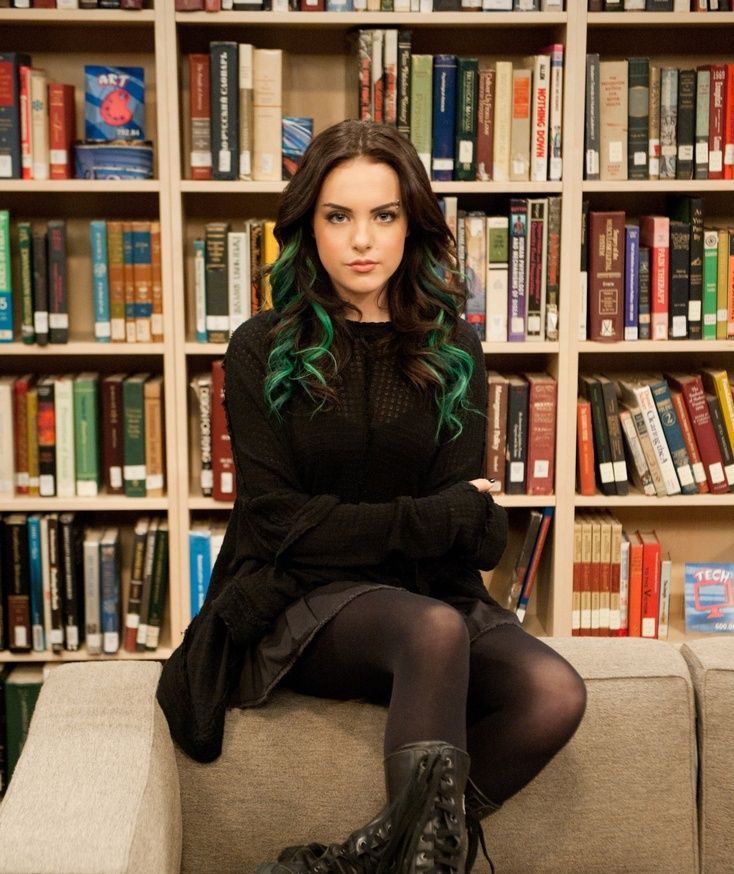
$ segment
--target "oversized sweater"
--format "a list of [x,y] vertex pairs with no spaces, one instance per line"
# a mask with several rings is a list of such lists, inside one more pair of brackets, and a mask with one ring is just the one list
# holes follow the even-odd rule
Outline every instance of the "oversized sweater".
[[478,570],[495,566],[506,544],[507,516],[488,493],[481,493],[468,481],[482,476],[486,427],[486,374],[481,346],[475,333],[463,320],[458,323],[453,342],[471,354],[475,365],[467,397],[477,412],[462,412],[463,432],[451,442],[447,433],[436,443],[437,410],[431,396],[414,388],[398,366],[393,323],[347,323],[352,353],[337,378],[338,408],[314,413],[314,403],[300,389],[289,402],[281,422],[268,413],[263,394],[270,330],[279,316],[268,311],[245,322],[231,338],[225,360],[225,401],[236,471],[237,496],[204,605],[187,630],[182,642],[165,664],[157,693],[175,741],[195,760],[210,761],[220,755],[225,712],[248,647],[253,647],[284,609],[320,585],[336,581],[372,582],[397,586],[437,598],[464,597],[490,601]]

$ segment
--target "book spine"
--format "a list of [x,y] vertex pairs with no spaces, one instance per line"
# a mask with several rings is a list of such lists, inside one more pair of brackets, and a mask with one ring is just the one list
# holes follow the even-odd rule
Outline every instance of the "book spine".
[[139,343],[152,341],[151,325],[153,304],[152,299],[152,270],[150,221],[134,221],[131,228],[132,236],[134,305],[135,340]]
[[211,222],[206,225],[205,233],[206,247],[206,326],[208,342],[226,343],[229,338],[229,302],[227,260],[227,236],[230,225],[220,222]]
[[33,344],[35,340],[34,315],[33,265],[32,244],[32,227],[30,222],[16,222],[19,269],[20,319],[20,340],[25,344]]
[[639,287],[638,310],[638,339],[650,339],[651,331],[651,301],[650,278],[650,247],[641,245],[639,252],[639,266],[638,283]]
[[123,447],[124,463],[123,468],[124,492],[127,497],[146,497],[145,435],[144,374],[138,374],[125,379],[122,386],[123,404]]
[[661,554],[660,545],[654,532],[642,532],[643,546],[641,620],[641,638],[656,638],[658,633],[659,600],[660,596],[660,568]]
[[639,263],[640,231],[638,225],[625,225],[624,295],[624,340],[629,341],[637,340],[639,336]]
[[0,342],[12,342],[14,338],[13,309],[13,295],[11,261],[10,234],[10,214],[8,210],[0,210]]
[[432,172],[431,179],[439,181],[452,181],[454,172],[455,160],[456,88],[458,69],[457,56],[437,54],[434,58],[433,75]]
[[545,340],[547,281],[546,268],[547,270],[548,203],[546,199],[528,199],[527,289],[527,298],[525,328],[525,340]]
[[279,49],[253,49],[253,110],[254,116],[253,179],[260,181],[279,181],[282,177],[282,78],[283,52]]
[[49,167],[51,179],[69,179],[73,177],[73,145],[76,139],[75,118],[75,90],[72,85],[50,82],[48,86],[49,124]]
[[532,81],[532,71],[523,67],[514,66],[512,73],[512,112],[510,142],[511,151],[510,158],[510,181],[526,181],[530,179],[530,163],[531,147],[530,143],[531,125]]
[[599,89],[600,59],[598,53],[587,54],[586,61],[585,126],[585,179],[590,180],[600,180],[600,94]]
[[729,491],[734,491],[734,452],[728,436],[719,401],[715,394],[707,392],[705,396],[714,433],[718,444],[727,485]]
[[238,75],[237,42],[211,42],[210,49],[211,114],[212,118],[211,135],[211,143],[213,162],[213,179],[234,180],[238,178],[238,156],[239,152],[238,137],[239,130],[238,117]]
[[484,214],[466,216],[464,220],[465,244],[466,253],[465,262],[465,271],[467,294],[465,309],[465,316],[467,323],[473,327],[482,342],[486,337],[486,313],[487,293],[486,284],[487,264],[486,219]]
[[150,221],[150,241],[151,253],[152,289],[151,342],[162,342],[164,338],[162,267],[161,238],[161,226],[159,221]]
[[650,251],[650,284],[651,340],[668,340],[669,302],[669,218],[665,216],[643,216],[641,220],[641,244],[648,247]]
[[108,265],[107,246],[107,228],[105,220],[92,220],[90,224],[90,240],[92,265],[94,324],[95,341],[106,343],[111,341],[111,328]]
[[549,158],[547,178],[551,181],[560,181],[562,177],[563,162],[562,155],[563,101],[564,45],[559,43],[549,47],[550,53],[550,91],[549,104],[550,108],[548,142]]
[[508,393],[505,488],[507,494],[524,494],[526,489],[527,435],[528,402],[529,386],[525,380],[514,377],[509,380]]
[[677,141],[676,137],[677,125],[678,93],[678,68],[663,67],[661,71],[660,102],[660,179],[675,179],[677,163]]
[[667,444],[680,485],[680,491],[684,494],[693,494],[697,493],[690,461],[672,400],[670,389],[665,379],[650,384],[650,388],[658,413],[665,440]]
[[230,231],[227,235],[228,279],[228,306],[229,324],[228,328],[230,337],[241,323],[250,317],[250,265],[249,261],[250,251],[250,243],[247,233],[243,231]]
[[124,221],[122,225],[122,271],[125,329],[125,340],[129,343],[135,343],[137,339],[136,312],[134,267],[133,222]]
[[497,61],[495,65],[495,102],[493,144],[493,162],[492,177],[493,181],[506,182],[510,180],[511,158],[511,140],[513,105],[513,67],[511,61]]
[[163,398],[163,376],[155,376],[147,379],[143,387],[144,399],[144,416],[145,468],[146,472],[145,481],[146,495],[153,497],[163,497],[165,487],[165,450],[164,427]]
[[525,328],[527,293],[527,251],[528,219],[528,200],[521,198],[511,198],[510,203],[510,245],[508,309],[508,341],[521,342],[525,340]]
[[503,342],[507,341],[508,311],[508,244],[509,220],[506,215],[496,217],[487,217],[488,257],[487,282],[487,340],[492,341]]
[[595,465],[591,405],[588,399],[580,397],[577,400],[577,485],[578,493],[585,496],[591,496],[595,494]]
[[693,178],[694,168],[695,118],[696,96],[696,69],[680,69],[678,77],[678,93],[676,137],[677,147],[676,178],[685,180]]
[[123,223],[118,221],[107,221],[107,248],[110,306],[110,325],[112,342],[124,342],[127,336],[126,331],[125,285],[124,276],[124,242]]
[[479,70],[479,89],[477,113],[477,137],[476,160],[477,167],[476,178],[480,181],[488,181],[492,180],[493,160],[493,146],[495,71],[494,68]]
[[615,481],[604,400],[601,386],[595,378],[582,374],[579,379],[580,393],[590,402],[594,441],[594,452],[596,460],[596,475],[598,488],[602,494],[609,495],[616,494]]
[[431,177],[431,155],[433,104],[433,56],[425,54],[413,54],[411,58],[411,93],[410,116],[410,138],[426,170],[428,176]]
[[661,69],[660,65],[652,64],[650,68],[648,115],[649,121],[648,150],[648,178],[653,179],[660,178],[661,145],[660,136],[661,106]]
[[628,151],[628,179],[646,179],[648,175],[649,119],[649,58],[641,57],[630,57],[628,64]]
[[561,229],[561,213],[562,205],[560,196],[551,196],[547,198],[548,203],[546,278],[545,338],[550,341],[558,341],[560,285]]
[[198,614],[204,602],[208,588],[211,572],[211,562],[210,551],[211,531],[189,531],[189,552],[191,620]]
[[85,622],[85,638],[87,654],[97,655],[102,653],[101,610],[100,596],[101,590],[99,542],[101,531],[97,529],[89,529],[85,534],[83,545],[84,612]]
[[69,310],[67,276],[66,249],[66,229],[64,220],[53,220],[48,222],[48,234],[47,238],[48,252],[48,285],[49,307],[49,343],[67,343],[69,338]]
[[708,493],[709,489],[705,471],[695,437],[682,392],[678,390],[671,390],[671,398],[691,466],[698,493]]
[[10,652],[24,653],[30,651],[32,638],[29,579],[30,575],[28,535],[26,517],[22,514],[12,514],[5,518],[3,527],[4,539],[3,584],[6,599],[8,639]]
[[490,491],[500,493],[504,491],[505,475],[505,452],[507,433],[508,379],[497,372],[493,371],[488,374],[488,405],[487,428],[487,477],[492,487]]
[[60,553],[63,570],[63,594],[62,598],[63,612],[64,642],[66,651],[78,651],[84,639],[83,600],[84,596],[83,585],[83,551],[82,530],[73,513],[64,513],[59,515]]
[[211,420],[212,442],[213,496],[216,501],[232,501],[235,496],[235,474],[231,443],[227,427],[226,416],[224,405],[224,380],[223,363],[220,359],[212,363],[212,407]]
[[192,53],[187,56],[189,88],[190,138],[191,145],[190,158],[191,178],[195,180],[207,180],[212,178],[211,103],[210,58],[208,54]]
[[97,497],[101,478],[99,462],[98,427],[98,378],[96,374],[85,373],[77,376],[73,382],[74,435],[75,459],[76,495],[82,497]]
[[546,181],[548,177],[549,131],[549,110],[551,67],[550,55],[540,54],[535,56],[535,61],[532,79],[532,107],[531,130],[530,181]]
[[474,181],[476,177],[476,146],[479,63],[477,58],[457,58],[457,65],[456,131],[454,153],[455,157],[454,178],[463,181]]
[[709,151],[709,119],[711,74],[709,68],[700,68],[697,70],[696,85],[695,131],[695,150],[694,179],[708,179]]
[[705,229],[703,237],[703,280],[702,303],[702,340],[716,340],[717,313],[717,288],[719,235],[717,229]]
[[599,70],[600,121],[600,179],[605,180],[626,180],[628,167],[628,60],[614,61],[600,61]]
[[56,495],[56,434],[55,419],[54,382],[51,378],[39,380],[37,388],[38,400],[37,435],[39,463],[39,493],[41,497],[51,497]]
[[555,441],[557,397],[557,387],[554,378],[544,374],[525,374],[529,384],[527,474],[526,493],[532,495],[549,495],[553,493],[554,483]]
[[410,114],[411,92],[411,67],[412,31],[401,28],[398,32],[398,59],[397,82],[397,128],[407,139],[411,140]]
[[125,617],[123,640],[123,647],[126,652],[136,652],[137,630],[139,626],[142,591],[144,580],[144,567],[147,537],[150,521],[149,517],[142,517],[137,520],[133,534],[133,539],[129,593]]
[[681,377],[672,384],[681,391],[683,395],[698,449],[700,453],[710,492],[715,495],[728,492],[728,485],[721,454],[711,418],[701,377],[696,374],[689,377]]
[[53,378],[54,384],[56,467],[56,494],[60,497],[73,497],[76,493],[74,447],[73,383],[71,377],[67,375]]
[[49,299],[47,265],[47,234],[45,230],[34,229],[32,239],[34,328],[36,343],[42,346],[48,345],[49,340]]
[[254,107],[254,45],[246,43],[241,43],[238,48],[239,109],[239,180],[253,180],[253,159],[255,128]]
[[644,417],[645,423],[665,485],[666,491],[668,495],[680,494],[681,490],[680,484],[658,412],[650,386],[644,385],[634,390],[642,413]]
[[636,427],[631,412],[627,409],[622,409],[619,413],[620,423],[632,463],[631,468],[633,475],[633,479],[638,488],[646,495],[654,496],[656,492],[651,473],[649,469]]
[[589,287],[589,338],[596,341],[613,342],[624,338],[624,297],[623,254],[625,213],[620,211],[610,212],[591,211],[590,216],[589,236],[590,244]]
[[159,644],[161,627],[163,620],[168,586],[169,570],[169,549],[168,526],[167,520],[164,518],[160,520],[156,534],[155,549],[151,580],[151,587],[146,627],[145,648],[148,652],[156,650]]
[[668,334],[671,339],[678,339],[685,338],[688,333],[687,319],[689,298],[690,254],[690,225],[686,222],[671,220],[669,224],[669,291]]
[[383,99],[384,103],[383,122],[393,127],[397,125],[397,75],[398,53],[398,33],[396,28],[387,28],[383,34]]
[[117,528],[108,528],[100,544],[101,615],[102,635],[102,648],[104,653],[113,654],[118,653],[120,638],[121,593],[119,535]]
[[31,59],[27,54],[15,52],[0,52],[0,91],[5,97],[0,103],[0,179],[22,179],[20,100],[20,70],[21,66],[30,67]]
[[725,64],[713,64],[709,66],[710,74],[709,119],[708,148],[708,179],[723,179],[724,121],[724,106],[727,68]]
[[37,652],[45,651],[46,647],[44,611],[43,576],[43,566],[41,518],[39,514],[27,515],[28,554],[29,566],[29,580],[32,644],[32,651]]

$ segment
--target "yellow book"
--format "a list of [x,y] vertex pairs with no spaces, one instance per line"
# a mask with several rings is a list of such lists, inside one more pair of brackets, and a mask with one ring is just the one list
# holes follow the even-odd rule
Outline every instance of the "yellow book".
[[145,431],[144,435],[145,445],[145,464],[146,496],[153,497],[162,497],[164,493],[164,457],[165,459],[163,400],[163,378],[160,374],[149,378],[144,383],[143,394]]
[[[274,235],[275,222],[272,220],[266,220],[263,222],[262,265],[270,265],[277,259],[279,252],[277,242]],[[270,283],[270,278],[268,274],[262,276],[261,289],[261,311],[273,309],[272,293]]]
[[722,410],[722,416],[730,443],[734,448],[734,400],[730,389],[728,373],[725,369],[713,368],[702,368],[701,373],[704,385],[708,392],[716,395]]

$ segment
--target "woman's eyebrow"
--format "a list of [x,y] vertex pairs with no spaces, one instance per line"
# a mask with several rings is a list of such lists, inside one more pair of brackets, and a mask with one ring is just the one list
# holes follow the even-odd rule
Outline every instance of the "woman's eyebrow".
[[[330,202],[321,203],[321,208],[328,208],[337,209],[343,212],[350,213],[353,211],[348,207]],[[396,200],[376,207],[371,210],[373,213],[381,211],[391,207],[400,207],[400,201]]]

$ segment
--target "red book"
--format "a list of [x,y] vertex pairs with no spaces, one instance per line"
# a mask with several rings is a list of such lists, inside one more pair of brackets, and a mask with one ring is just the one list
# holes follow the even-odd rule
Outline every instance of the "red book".
[[492,484],[491,493],[499,493],[504,491],[505,479],[505,456],[507,432],[508,381],[505,376],[495,371],[489,371],[487,375],[488,383],[487,440],[487,452],[486,475]]
[[631,532],[628,536],[630,542],[629,553],[628,633],[629,637],[641,637],[642,629],[641,625],[643,565],[643,544],[637,532]]
[[723,465],[723,460],[706,399],[702,378],[699,374],[666,373],[665,377],[672,389],[680,391],[684,398],[689,418],[703,465],[709,489],[712,494],[727,493],[729,489]]
[[204,0],[175,0],[175,11],[181,11],[185,12],[190,11],[203,11],[204,7]]
[[49,135],[50,179],[68,179],[73,178],[73,147],[76,137],[75,90],[73,85],[51,82],[48,86],[49,116]]
[[223,361],[217,360],[212,363],[212,384],[211,421],[212,443],[213,499],[220,501],[232,501],[235,497],[235,472],[230,437],[228,432],[226,414],[223,401],[224,393],[224,374]]
[[723,159],[723,172],[725,180],[734,178],[734,64],[728,63],[726,67],[726,87],[724,103]]
[[709,156],[708,179],[724,179],[723,167],[725,127],[725,109],[727,68],[727,64],[713,64],[709,66],[710,74],[709,121]]
[[526,491],[528,495],[549,495],[553,493],[554,485],[554,472],[557,390],[556,381],[548,373],[525,373],[524,376],[529,385],[528,416],[528,450]]
[[125,374],[113,374],[104,378],[101,383],[102,463],[102,471],[107,494],[122,494],[124,490],[123,472],[124,456],[123,409],[122,386]]
[[577,400],[577,460],[578,490],[581,495],[590,496],[594,495],[596,491],[595,480],[595,467],[591,405],[590,401],[580,396]]
[[641,244],[650,249],[650,297],[651,319],[651,339],[656,340],[668,339],[669,285],[669,231],[670,221],[668,217],[648,215],[641,217]]
[[305,12],[314,11],[325,11],[326,9],[325,0],[299,0],[299,11]]
[[699,493],[709,493],[709,488],[704,468],[695,438],[682,390],[671,390],[671,398],[689,458],[697,487]]
[[34,375],[28,374],[16,378],[13,384],[13,415],[15,462],[15,494],[20,495],[29,495],[29,441],[27,392],[34,382]]
[[646,638],[657,638],[660,594],[661,548],[655,531],[650,530],[637,531],[643,546],[642,567],[641,629],[641,637]]
[[205,0],[204,6],[205,12],[217,12],[221,11],[221,0]]
[[33,179],[32,164],[32,151],[30,133],[31,126],[30,119],[30,77],[31,67],[23,65],[19,68],[19,108],[21,151],[21,170],[23,179]]
[[624,328],[624,235],[625,213],[621,211],[591,211],[589,218],[589,248],[588,303],[589,340],[611,342],[622,340]]
[[188,55],[189,91],[191,149],[190,155],[191,178],[195,180],[208,180],[212,178],[211,125],[210,78],[210,58],[208,54],[193,53]]

